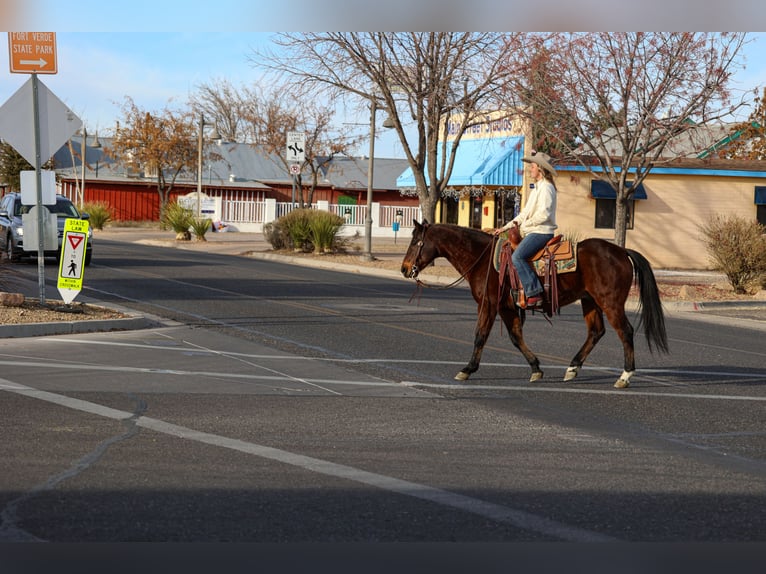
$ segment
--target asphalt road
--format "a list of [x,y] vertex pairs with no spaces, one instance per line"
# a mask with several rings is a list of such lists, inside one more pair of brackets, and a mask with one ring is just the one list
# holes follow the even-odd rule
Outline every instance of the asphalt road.
[[412,282],[302,267],[267,261],[102,240],[82,296],[158,317],[157,327],[132,331],[1,340],[0,412],[3,429],[0,458],[7,463],[0,477],[0,541],[103,542],[134,541],[324,543],[715,542],[763,542],[766,538],[766,358],[763,324],[733,319],[701,320],[700,314],[672,314],[667,317],[671,354],[652,355],[637,335],[637,372],[628,391],[611,388],[622,369],[622,348],[610,329],[574,383],[562,383],[563,372],[585,335],[578,307],[567,308],[550,324],[539,316],[529,318],[525,332],[547,375],[541,383],[528,383],[529,369],[498,323],[485,351],[481,369],[465,384],[452,380],[471,354],[476,307],[465,289],[428,290],[412,302]]

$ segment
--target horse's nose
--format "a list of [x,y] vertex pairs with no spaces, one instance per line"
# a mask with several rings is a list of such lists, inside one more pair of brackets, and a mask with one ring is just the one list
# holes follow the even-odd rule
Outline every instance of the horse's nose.
[[402,273],[404,277],[408,277],[409,269],[408,265],[402,264],[401,269],[401,273]]

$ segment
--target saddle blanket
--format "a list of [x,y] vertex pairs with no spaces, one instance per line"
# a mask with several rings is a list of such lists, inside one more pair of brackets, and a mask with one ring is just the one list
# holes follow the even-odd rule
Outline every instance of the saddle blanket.
[[[556,267],[557,273],[563,273],[572,272],[576,270],[577,263],[576,258],[576,244],[568,240],[563,240],[550,247]],[[508,238],[508,233],[504,232],[498,236],[498,240],[495,246],[494,257],[494,264],[496,272],[500,270],[502,249]],[[538,275],[543,275],[545,267],[544,255],[544,249],[536,253],[531,260],[533,266]]]

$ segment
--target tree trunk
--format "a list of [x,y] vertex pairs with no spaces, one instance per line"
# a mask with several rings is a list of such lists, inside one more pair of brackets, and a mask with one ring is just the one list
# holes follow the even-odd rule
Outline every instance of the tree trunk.
[[616,244],[624,248],[626,244],[627,222],[627,199],[621,194],[617,194],[615,201],[615,231],[614,240]]

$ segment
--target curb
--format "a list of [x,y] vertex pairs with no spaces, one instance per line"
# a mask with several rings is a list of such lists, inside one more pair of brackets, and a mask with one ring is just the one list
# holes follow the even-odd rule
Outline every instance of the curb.
[[17,338],[99,332],[137,330],[159,325],[156,321],[144,316],[136,316],[120,319],[90,320],[31,323],[4,325],[0,326],[0,338]]

